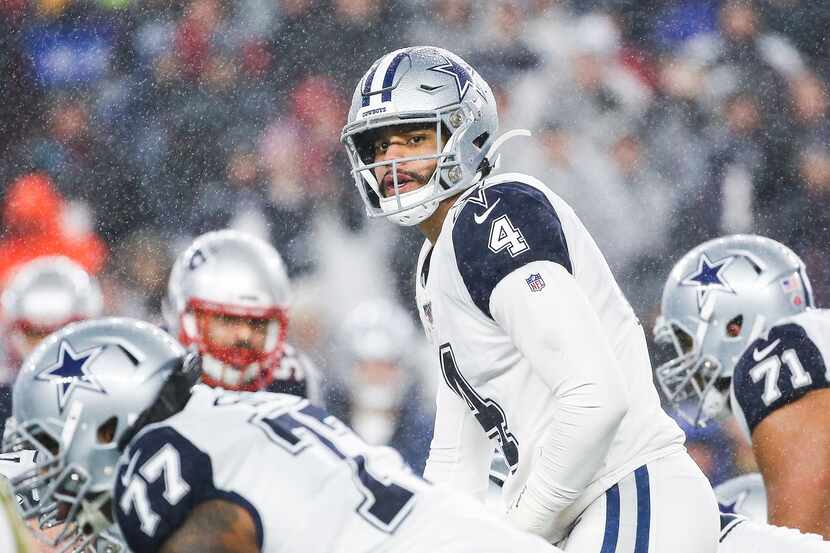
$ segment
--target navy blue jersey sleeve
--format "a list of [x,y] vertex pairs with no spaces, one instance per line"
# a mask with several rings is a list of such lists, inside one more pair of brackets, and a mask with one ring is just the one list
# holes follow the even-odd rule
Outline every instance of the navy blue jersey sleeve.
[[519,182],[505,182],[476,191],[467,198],[457,217],[452,236],[457,264],[463,281],[473,300],[482,312],[491,317],[489,302],[492,291],[501,280],[515,270],[531,262],[545,260],[560,264],[569,272],[573,273],[571,260],[561,222],[555,209],[544,193],[528,184]]
[[256,509],[240,495],[219,490],[214,484],[212,460],[210,456],[195,446],[173,428],[162,426],[143,431],[129,447],[128,454],[123,457],[118,467],[114,492],[114,509],[117,522],[129,547],[134,551],[151,552],[159,550],[165,542],[186,520],[195,507],[203,502],[215,499],[222,499],[233,502],[246,508],[255,520],[258,544],[262,545],[262,524]]
[[773,327],[766,338],[757,340],[745,351],[736,366],[733,377],[734,396],[746,420],[750,433],[765,418],[774,411],[801,398],[811,390],[829,387],[825,361],[816,345],[799,324],[791,323]]

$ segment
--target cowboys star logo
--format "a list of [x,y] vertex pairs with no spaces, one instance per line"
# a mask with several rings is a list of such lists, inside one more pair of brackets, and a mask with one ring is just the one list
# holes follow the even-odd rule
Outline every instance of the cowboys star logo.
[[97,378],[88,369],[90,364],[104,348],[98,347],[78,352],[74,351],[70,343],[64,340],[60,344],[57,362],[50,366],[34,377],[38,380],[55,382],[57,390],[59,411],[62,413],[69,399],[75,390],[80,388],[99,393],[106,394],[105,390]]
[[723,258],[714,262],[709,259],[706,254],[702,254],[698,264],[697,270],[684,278],[680,283],[681,286],[690,286],[697,287],[697,297],[698,307],[700,310],[711,292],[716,291],[735,294],[735,291],[721,273],[734,261],[735,257],[731,256]]

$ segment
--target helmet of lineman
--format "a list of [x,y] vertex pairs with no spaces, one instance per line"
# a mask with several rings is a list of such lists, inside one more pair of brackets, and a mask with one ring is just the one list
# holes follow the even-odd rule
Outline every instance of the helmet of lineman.
[[64,551],[82,550],[99,533],[112,524],[105,516],[120,451],[119,444],[134,434],[136,421],[153,410],[169,376],[199,357],[188,355],[177,341],[159,328],[138,320],[123,318],[104,318],[70,324],[45,339],[26,360],[13,387],[13,417],[4,437],[3,451],[36,450],[35,467],[11,479],[25,517],[38,520],[41,528],[66,523],[55,537],[40,536],[53,545],[66,544]]
[[271,245],[257,238],[232,230],[208,232],[197,238],[175,262],[171,273],[164,307],[165,317],[170,329],[184,345],[195,345],[202,355],[203,382],[211,386],[237,390],[260,390],[270,384],[282,358],[288,322],[287,312],[290,299],[289,281],[280,255]]
[[672,347],[673,358],[656,368],[656,377],[667,398],[684,418],[693,424],[702,424],[725,411],[734,366],[746,347],[778,319],[796,314],[812,307],[812,292],[803,262],[792,250],[774,240],[754,235],[731,235],[707,241],[688,252],[674,267],[664,288],[660,313],[654,328],[655,342]]
[[[495,98],[489,86],[470,65],[456,55],[441,48],[421,46],[392,51],[375,61],[359,82],[354,92],[347,123],[341,134],[341,141],[346,148],[352,168],[352,174],[370,217],[385,216],[399,225],[415,225],[432,215],[441,200],[457,194],[475,184],[490,171],[489,157],[498,129],[498,118]],[[406,124],[434,125],[438,144],[434,153],[378,162],[374,158],[374,137],[379,129]],[[436,168],[430,179],[418,189],[400,193],[396,170],[400,164],[419,160],[436,160]],[[385,194],[374,172],[383,165],[389,168],[394,180],[394,194]]]
[[9,353],[16,361],[21,362],[45,336],[72,322],[100,316],[102,309],[102,295],[97,281],[75,262],[61,255],[38,258],[21,266],[9,280],[0,298],[2,313]]

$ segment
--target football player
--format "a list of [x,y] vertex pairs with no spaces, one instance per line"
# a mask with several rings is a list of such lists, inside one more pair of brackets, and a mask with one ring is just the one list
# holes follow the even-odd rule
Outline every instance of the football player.
[[35,553],[35,549],[30,539],[29,533],[19,516],[14,495],[8,481],[4,476],[0,475],[0,551],[11,553]]
[[168,328],[185,346],[196,346],[203,357],[203,382],[211,386],[240,391],[268,391],[286,393],[311,398],[315,403],[320,401],[318,372],[308,358],[286,342],[290,296],[289,282],[281,257],[274,247],[258,238],[233,230],[223,230],[207,233],[197,238],[176,260],[169,279],[168,291],[163,308]]
[[23,360],[44,337],[71,322],[99,316],[102,311],[102,295],[97,281],[75,262],[63,256],[49,256],[35,259],[23,265],[15,271],[6,284],[0,297],[0,318],[4,335],[5,363],[0,385],[0,432],[4,420],[11,414],[11,385],[19,367]]
[[705,242],[684,255],[675,265],[664,288],[660,315],[654,328],[656,342],[670,345],[675,357],[656,369],[656,376],[667,397],[683,417],[698,425],[732,410],[745,437],[750,440],[765,485],[769,505],[768,520],[772,524],[830,537],[830,427],[825,419],[830,410],[830,394],[826,359],[830,352],[830,312],[813,308],[813,295],[803,262],[788,247],[765,237],[745,235],[732,235]]
[[[145,322],[129,319],[100,319],[71,325],[51,336],[27,359],[14,386],[14,415],[17,423],[4,440],[5,452],[34,447],[38,451],[36,466],[12,479],[26,517],[44,522],[62,521],[66,530],[52,541],[69,551],[80,551],[109,525],[112,512],[132,551],[144,553],[272,553],[290,551],[309,553],[413,552],[456,553],[538,553],[560,551],[537,537],[517,530],[493,517],[467,498],[434,488],[410,472],[394,449],[369,447],[341,422],[303,398],[285,394],[235,392],[193,384],[200,377],[199,355],[186,352],[171,336]],[[34,489],[42,493],[38,504],[27,499]]]
[[511,522],[571,551],[711,553],[717,549],[718,507],[706,478],[684,450],[684,434],[660,406],[642,328],[615,281],[599,249],[570,207],[536,178],[516,173],[492,175],[497,148],[509,134],[498,138],[497,104],[488,84],[462,58],[436,47],[416,47],[394,51],[377,60],[358,83],[341,139],[349,155],[355,182],[370,216],[383,216],[400,225],[418,225],[426,238],[418,260],[416,297],[422,320],[440,362],[444,380],[438,391],[436,423],[425,478],[485,498],[494,443],[501,449],[510,470],[503,489]]

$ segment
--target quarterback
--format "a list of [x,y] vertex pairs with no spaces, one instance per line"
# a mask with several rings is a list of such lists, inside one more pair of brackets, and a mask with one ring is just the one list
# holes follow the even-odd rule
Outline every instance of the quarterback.
[[752,448],[765,483],[769,523],[830,538],[830,431],[826,419],[830,409],[830,374],[827,369],[830,353],[830,311],[814,309],[812,291],[803,262],[790,249],[772,239],[749,235],[730,235],[705,242],[684,255],[673,268],[664,289],[660,315],[654,328],[656,341],[671,346],[673,359],[656,368],[656,376],[667,396],[682,416],[697,425],[732,412]]
[[440,362],[444,382],[438,391],[436,422],[425,477],[434,483],[459,489],[484,499],[494,446],[500,449],[509,467],[503,490],[509,521],[571,551],[631,553],[715,553],[719,519],[714,494],[703,474],[685,451],[683,431],[660,408],[642,328],[618,287],[598,247],[571,208],[540,181],[523,174],[492,174],[498,147],[511,133],[498,138],[497,104],[488,84],[461,57],[431,46],[395,50],[376,61],[358,83],[341,139],[347,149],[355,182],[370,216],[383,216],[400,225],[417,225],[427,238],[420,253],[416,277],[416,297],[422,321]]

